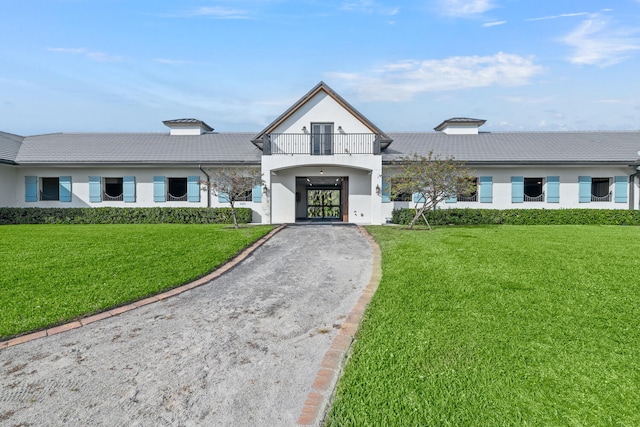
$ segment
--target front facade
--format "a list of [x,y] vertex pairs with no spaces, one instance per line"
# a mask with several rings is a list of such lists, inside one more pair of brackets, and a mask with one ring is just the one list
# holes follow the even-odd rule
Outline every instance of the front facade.
[[384,133],[322,81],[259,133],[219,133],[202,121],[193,119],[168,120],[164,122],[170,129],[169,133],[50,134],[25,137],[0,132],[0,207],[228,207],[224,194],[211,194],[203,184],[216,168],[239,168],[261,171],[263,184],[246,190],[246,196],[235,205],[253,209],[253,222],[270,224],[319,220],[381,225],[389,220],[393,209],[413,206],[413,195],[392,197],[394,175],[398,172],[397,160],[415,154],[427,156],[429,152],[462,161],[476,178],[477,191],[469,196],[451,197],[439,208],[575,208],[636,209],[640,207],[639,166],[640,132],[538,132],[492,133],[478,131],[484,120],[457,118],[444,121],[431,132]]

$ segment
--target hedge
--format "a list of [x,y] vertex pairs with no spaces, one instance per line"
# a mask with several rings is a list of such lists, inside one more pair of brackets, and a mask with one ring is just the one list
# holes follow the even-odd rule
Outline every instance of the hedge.
[[[480,225],[497,224],[520,225],[640,225],[640,210],[580,209],[508,209],[504,210],[486,209],[436,209],[424,213],[430,225]],[[409,223],[413,217],[415,209],[404,209],[393,210],[391,223],[405,225]],[[415,224],[425,224],[424,219],[420,218]]]
[[[146,224],[169,223],[209,224],[226,224],[233,223],[230,208],[112,208],[99,207],[101,208],[0,208],[0,225],[15,224]],[[252,218],[252,210],[248,208],[236,208],[236,215],[239,223],[250,223]]]

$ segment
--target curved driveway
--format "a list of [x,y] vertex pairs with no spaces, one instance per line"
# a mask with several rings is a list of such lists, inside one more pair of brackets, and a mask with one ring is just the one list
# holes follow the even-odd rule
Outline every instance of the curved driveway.
[[295,425],[313,388],[323,356],[371,277],[373,252],[368,240],[354,227],[312,225],[285,228],[232,270],[211,282],[176,296],[73,330],[0,350],[0,425],[14,425],[251,426],[284,426]]

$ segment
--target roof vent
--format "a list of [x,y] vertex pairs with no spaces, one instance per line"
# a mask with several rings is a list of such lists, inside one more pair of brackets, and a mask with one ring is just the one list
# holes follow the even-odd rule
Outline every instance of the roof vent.
[[441,131],[446,134],[462,135],[479,134],[479,127],[483,125],[486,121],[481,119],[463,118],[452,118],[442,122],[442,123],[433,129],[437,131]]
[[181,119],[167,120],[162,123],[170,128],[170,135],[179,135],[183,136],[188,135],[201,135],[206,132],[210,132],[214,130],[213,128],[208,125],[203,121],[192,118],[187,118]]

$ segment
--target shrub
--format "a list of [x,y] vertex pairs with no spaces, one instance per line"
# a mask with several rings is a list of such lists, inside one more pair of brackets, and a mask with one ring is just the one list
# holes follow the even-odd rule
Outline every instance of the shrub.
[[[486,209],[439,209],[425,212],[425,216],[431,225],[479,225],[498,224],[521,225],[640,225],[640,211],[630,210],[582,209],[509,209],[504,210]],[[392,223],[405,225],[409,223],[414,215],[414,209],[395,209],[392,214]],[[424,219],[420,217],[418,224],[425,224]]]
[[[121,208],[101,207],[99,208],[0,208],[0,225],[15,224],[147,224],[170,223],[208,224],[228,224],[233,222],[230,208]],[[252,210],[248,208],[236,208],[239,223],[250,223],[252,218]]]

